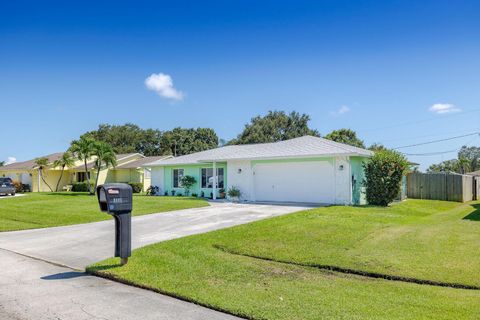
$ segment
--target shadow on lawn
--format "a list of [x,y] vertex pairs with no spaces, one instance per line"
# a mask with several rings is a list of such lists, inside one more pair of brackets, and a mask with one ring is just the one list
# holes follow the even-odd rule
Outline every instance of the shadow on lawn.
[[87,196],[90,194],[87,192],[54,192],[50,193],[45,193],[45,195],[52,196],[71,196],[75,197],[82,196]]
[[479,221],[480,221],[480,204],[475,204],[471,205],[475,210],[463,218],[464,220]]

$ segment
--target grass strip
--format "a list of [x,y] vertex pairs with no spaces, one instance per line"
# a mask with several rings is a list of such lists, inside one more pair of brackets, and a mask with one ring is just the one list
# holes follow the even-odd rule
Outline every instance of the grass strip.
[[267,320],[267,318],[254,318],[250,317],[246,314],[239,312],[232,312],[227,309],[222,308],[216,305],[205,303],[200,302],[183,295],[175,293],[169,291],[135,282],[119,276],[117,276],[111,273],[108,273],[96,270],[93,268],[88,267],[85,271],[87,274],[116,282],[130,286],[150,291],[167,296],[183,301],[204,307],[216,311],[250,320]]
[[457,289],[480,290],[480,286],[469,285],[457,283],[452,283],[415,278],[393,275],[357,270],[330,265],[325,265],[313,263],[301,263],[290,261],[285,261],[276,259],[237,252],[223,246],[217,245],[213,245],[213,248],[217,249],[229,254],[245,257],[278,263],[303,267],[308,267],[336,272],[340,273],[357,275],[371,278],[412,283],[423,285],[446,287]]

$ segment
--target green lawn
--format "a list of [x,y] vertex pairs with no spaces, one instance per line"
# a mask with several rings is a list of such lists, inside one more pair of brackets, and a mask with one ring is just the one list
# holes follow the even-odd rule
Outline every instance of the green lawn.
[[119,267],[117,259],[110,259],[89,267],[90,271],[117,278],[235,314],[255,319],[316,319],[323,318],[346,319],[453,319],[480,319],[480,290],[469,290],[392,281],[323,270],[311,266],[322,265],[397,276],[475,286],[480,286],[480,215],[476,203],[464,204],[435,201],[410,200],[387,208],[363,207],[332,207],[315,209],[227,229],[156,244],[136,250],[127,266]]
[[[31,193],[21,197],[0,199],[0,232],[18,230],[68,225],[92,222],[111,219],[110,216],[99,211],[99,209],[96,196],[92,196],[82,193]],[[207,202],[201,199],[182,197],[155,197],[140,195],[135,195],[133,199],[133,215],[137,216],[147,214],[190,208],[208,206]]]

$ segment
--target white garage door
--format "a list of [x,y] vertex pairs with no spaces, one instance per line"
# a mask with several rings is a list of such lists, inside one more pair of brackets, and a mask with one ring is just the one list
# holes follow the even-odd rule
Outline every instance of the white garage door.
[[256,201],[304,202],[313,203],[334,203],[335,188],[334,171],[333,165],[326,161],[314,161],[310,162],[295,162],[289,163],[257,164],[254,168],[254,189]]

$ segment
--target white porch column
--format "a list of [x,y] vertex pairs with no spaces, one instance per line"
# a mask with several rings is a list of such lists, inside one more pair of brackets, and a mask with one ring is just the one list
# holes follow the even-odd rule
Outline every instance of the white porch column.
[[216,196],[217,180],[216,163],[217,162],[213,162],[213,182],[212,187],[213,199],[216,200]]
[[36,183],[38,183],[37,187],[37,191],[40,192],[40,190],[41,176],[40,178],[41,171],[39,167],[38,172],[38,180],[37,178],[38,182]]

